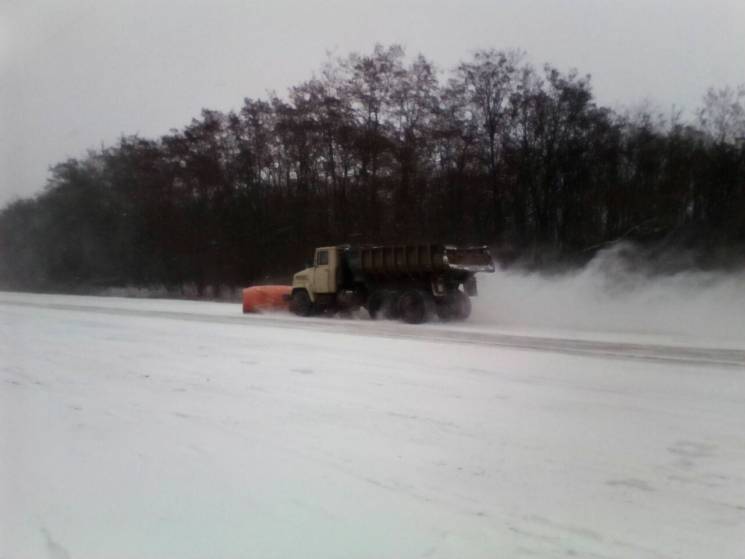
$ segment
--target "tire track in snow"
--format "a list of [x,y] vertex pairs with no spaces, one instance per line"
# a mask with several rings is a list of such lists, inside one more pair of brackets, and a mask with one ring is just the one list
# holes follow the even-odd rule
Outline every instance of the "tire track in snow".
[[310,329],[321,332],[386,337],[392,338],[503,347],[526,350],[570,354],[583,356],[667,362],[690,365],[709,365],[745,368],[745,350],[736,349],[622,342],[506,334],[502,333],[469,331],[421,326],[392,322],[379,322],[356,320],[301,318],[279,315],[240,315],[232,316],[184,311],[155,310],[62,303],[36,303],[24,301],[0,300],[0,305],[37,308],[122,316],[164,318],[186,321],[301,329]]

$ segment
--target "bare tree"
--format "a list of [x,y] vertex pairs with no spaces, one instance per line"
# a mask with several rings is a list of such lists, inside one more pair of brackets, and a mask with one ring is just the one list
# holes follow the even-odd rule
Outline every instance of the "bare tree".
[[715,141],[725,143],[734,143],[738,141],[745,141],[745,83],[737,87],[709,88],[703,99],[703,106],[698,113],[700,125]]
[[473,116],[482,132],[482,143],[485,148],[486,159],[490,176],[494,233],[498,233],[502,228],[504,220],[502,198],[500,191],[499,166],[502,153],[502,138],[509,126],[510,100],[517,87],[518,67],[523,54],[517,51],[498,51],[493,49],[476,51],[471,61],[460,63],[455,72],[455,80],[459,83]]

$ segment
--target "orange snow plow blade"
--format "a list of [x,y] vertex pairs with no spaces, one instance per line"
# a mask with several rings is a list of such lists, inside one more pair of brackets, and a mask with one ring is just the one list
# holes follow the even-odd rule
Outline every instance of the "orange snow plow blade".
[[289,299],[291,292],[291,286],[275,285],[264,285],[245,288],[242,293],[243,297],[243,313],[258,313],[266,311],[288,310],[289,306]]

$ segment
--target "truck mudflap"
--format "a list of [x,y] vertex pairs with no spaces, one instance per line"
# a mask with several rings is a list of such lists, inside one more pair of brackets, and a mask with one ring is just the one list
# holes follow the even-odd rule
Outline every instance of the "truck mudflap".
[[473,297],[478,295],[477,283],[476,279],[474,275],[470,275],[463,283],[464,292],[469,296]]

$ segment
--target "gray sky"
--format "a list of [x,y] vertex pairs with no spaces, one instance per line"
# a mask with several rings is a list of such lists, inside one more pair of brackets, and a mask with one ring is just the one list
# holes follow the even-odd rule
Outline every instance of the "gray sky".
[[261,97],[271,88],[283,95],[287,87],[309,78],[332,50],[341,56],[352,51],[369,51],[375,42],[404,44],[410,56],[420,51],[442,68],[450,68],[476,48],[522,48],[533,63],[551,62],[562,69],[576,68],[582,73],[591,73],[598,101],[612,106],[634,104],[647,98],[665,107],[695,108],[708,86],[745,83],[745,0],[372,0],[235,0],[0,0],[0,204],[39,191],[45,183],[49,165],[71,156],[83,156],[87,148],[110,145],[123,133],[154,137],[187,123],[204,107],[223,110],[240,107],[243,97]]

